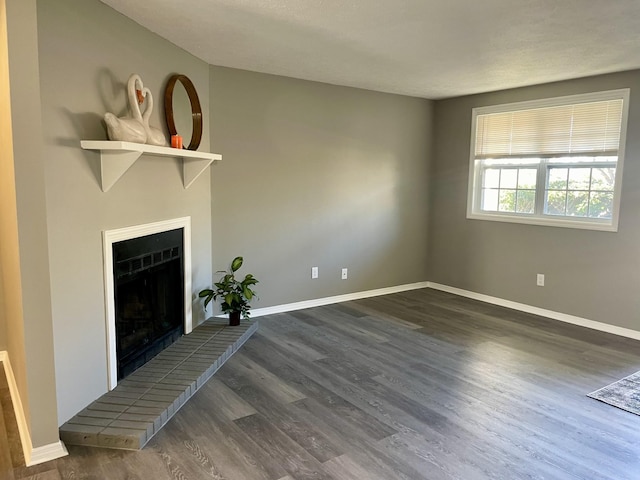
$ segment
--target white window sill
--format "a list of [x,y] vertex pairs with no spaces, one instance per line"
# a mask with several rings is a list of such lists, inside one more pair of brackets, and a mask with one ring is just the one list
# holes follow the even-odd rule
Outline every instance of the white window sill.
[[471,213],[467,212],[467,219],[480,220],[524,224],[565,228],[581,229],[611,232],[617,232],[618,228],[617,221],[606,222],[579,218],[569,220],[565,217],[553,218],[555,217],[521,216],[509,214],[491,213]]

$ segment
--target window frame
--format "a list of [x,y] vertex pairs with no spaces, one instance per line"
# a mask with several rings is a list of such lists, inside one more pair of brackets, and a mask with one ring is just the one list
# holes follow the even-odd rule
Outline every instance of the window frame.
[[[630,88],[620,89],[511,103],[472,108],[469,176],[467,202],[467,218],[472,219],[568,228],[585,229],[616,232],[618,229],[623,171],[625,152]],[[488,167],[484,160],[476,160],[477,117],[481,115],[602,101],[619,99],[623,100],[620,133],[620,142],[618,147],[611,219],[603,219],[573,216],[544,214],[548,176],[547,172],[550,166],[556,166],[548,159],[568,157],[570,155],[530,155],[541,160],[531,165],[508,165],[508,167],[519,168],[527,167],[538,169],[535,204],[540,213],[526,214],[513,212],[481,211],[483,171],[492,166],[496,168],[505,168],[505,163],[497,163]],[[596,169],[598,162],[575,163],[571,166],[586,167],[593,164]]]

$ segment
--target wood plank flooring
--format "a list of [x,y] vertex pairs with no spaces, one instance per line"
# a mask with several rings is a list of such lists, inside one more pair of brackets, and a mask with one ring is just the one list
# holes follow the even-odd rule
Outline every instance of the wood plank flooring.
[[22,455],[22,448],[20,442],[17,424],[13,410],[9,388],[4,368],[0,361],[0,479],[5,480],[14,480],[13,469],[13,465],[20,465],[24,464],[24,459]]
[[260,318],[260,330],[140,452],[132,452],[70,446],[70,456],[34,468],[15,468],[12,479],[101,479],[330,480],[558,479],[619,480],[640,478],[640,417],[587,398],[585,394],[640,369],[640,342],[557,322],[428,289],[425,289]]

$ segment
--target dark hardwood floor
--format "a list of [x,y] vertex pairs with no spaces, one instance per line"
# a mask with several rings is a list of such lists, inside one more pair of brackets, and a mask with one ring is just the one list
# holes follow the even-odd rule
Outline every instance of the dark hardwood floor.
[[587,393],[640,369],[640,342],[586,329],[426,289],[260,318],[260,331],[196,394],[142,452],[69,447],[71,456],[31,468],[19,467],[12,472],[16,479],[182,479],[251,480],[331,479],[339,480],[448,479],[640,479],[640,417],[588,398]]

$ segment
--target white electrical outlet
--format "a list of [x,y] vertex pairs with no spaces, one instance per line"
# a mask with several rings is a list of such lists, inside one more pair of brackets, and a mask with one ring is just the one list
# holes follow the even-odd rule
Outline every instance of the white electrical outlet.
[[348,277],[348,269],[346,268],[342,268],[341,275],[341,279],[346,280]]
[[317,279],[319,275],[318,267],[312,267],[311,272],[311,278],[313,279]]
[[545,285],[545,275],[543,274],[537,274],[537,277],[536,282],[537,286],[541,286],[541,287]]

